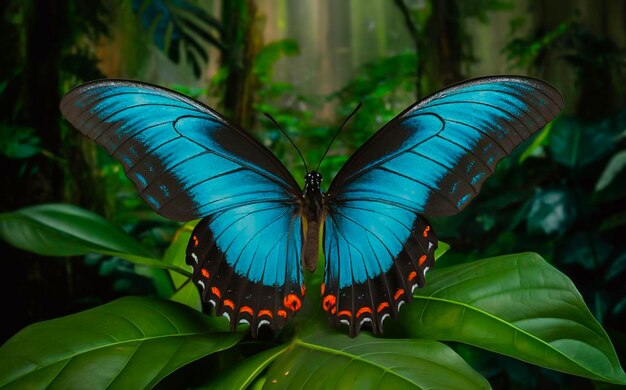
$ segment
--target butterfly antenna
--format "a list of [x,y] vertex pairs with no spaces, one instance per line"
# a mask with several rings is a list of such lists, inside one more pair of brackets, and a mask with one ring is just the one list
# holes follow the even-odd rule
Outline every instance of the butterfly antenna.
[[305,160],[302,154],[299,149],[294,142],[289,136],[286,132],[271,115],[266,112],[263,114],[272,121],[280,130],[290,142],[294,147],[299,155],[304,165],[305,170],[308,174],[309,171],[306,164]]
[[323,160],[330,149],[333,143],[345,125],[357,112],[361,107],[362,105],[360,102],[356,107],[351,113],[343,122],[333,137],[318,164],[316,171],[319,171],[319,167],[320,167]]

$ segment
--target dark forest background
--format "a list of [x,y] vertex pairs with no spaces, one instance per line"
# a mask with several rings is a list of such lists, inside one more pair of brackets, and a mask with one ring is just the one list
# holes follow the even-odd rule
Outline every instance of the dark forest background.
[[[119,165],[94,143],[82,137],[61,118],[58,106],[63,94],[80,83],[104,77],[134,79],[172,88],[205,102],[245,128],[270,148],[301,182],[303,168],[292,146],[262,114],[268,112],[291,134],[311,164],[317,162],[337,126],[360,101],[364,105],[333,146],[321,171],[330,179],[349,155],[381,126],[411,103],[449,84],[477,76],[503,74],[531,75],[548,81],[563,93],[567,105],[561,116],[502,163],[472,205],[455,217],[432,221],[440,238],[452,248],[439,262],[445,266],[491,256],[527,251],[536,251],[574,281],[597,320],[606,328],[621,358],[626,356],[626,45],[626,2],[619,0],[467,0],[367,0],[361,1],[209,0],[59,0],[53,1],[7,0],[0,3],[0,167],[4,186],[0,198],[0,213],[42,203],[70,203],[93,211],[118,225],[158,252],[165,249],[180,225],[157,216],[140,199]],[[0,342],[30,323],[72,313],[130,294],[152,295],[159,289],[159,278],[118,258],[99,255],[49,259],[0,243],[2,262],[0,293],[4,310]],[[468,361],[497,387],[538,387],[555,384],[592,386],[587,379],[565,379],[556,373],[501,356],[467,348]]]

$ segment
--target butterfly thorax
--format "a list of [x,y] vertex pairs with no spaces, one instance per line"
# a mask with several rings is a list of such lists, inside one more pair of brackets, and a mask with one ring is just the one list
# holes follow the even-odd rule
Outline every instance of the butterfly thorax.
[[324,210],[324,195],[321,190],[322,175],[316,171],[311,171],[305,175],[305,183],[303,192],[304,204],[303,210],[304,214],[304,218],[306,222],[305,227],[302,263],[304,268],[313,273],[317,266],[319,238],[319,231],[322,221]]

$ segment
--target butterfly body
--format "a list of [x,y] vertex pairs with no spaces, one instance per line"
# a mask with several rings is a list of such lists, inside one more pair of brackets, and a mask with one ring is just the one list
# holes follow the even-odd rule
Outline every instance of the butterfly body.
[[319,235],[322,224],[325,217],[325,197],[321,189],[321,184],[323,180],[322,175],[316,171],[311,171],[306,174],[304,180],[305,184],[302,197],[304,198],[303,209],[306,223],[305,230],[305,237],[303,251],[303,268],[310,272],[315,272],[317,267],[319,247]]
[[234,126],[209,107],[170,90],[147,84],[121,80],[103,80],[81,85],[68,93],[60,105],[64,115],[77,129],[105,147],[120,163],[140,194],[157,213],[179,222],[200,218],[188,246],[186,261],[193,269],[192,281],[197,285],[203,301],[214,306],[216,314],[229,318],[232,330],[240,323],[248,323],[254,336],[264,324],[278,330],[301,308],[305,293],[303,270],[315,271],[321,246],[325,260],[322,305],[333,325],[346,324],[352,337],[367,323],[375,334],[381,334],[385,318],[396,318],[402,305],[412,300],[412,290],[425,284],[425,273],[433,267],[437,238],[426,216],[449,216],[462,210],[476,197],[487,177],[493,173],[498,162],[557,115],[564,103],[557,90],[540,80],[512,75],[475,79],[446,88],[410,106],[371,137],[341,168],[324,193],[321,188],[322,176],[316,171],[307,172],[302,190],[284,165],[265,147],[246,132]]

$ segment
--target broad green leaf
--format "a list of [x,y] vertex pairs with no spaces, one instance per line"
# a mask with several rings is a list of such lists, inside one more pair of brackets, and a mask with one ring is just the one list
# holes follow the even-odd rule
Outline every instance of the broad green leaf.
[[281,346],[270,349],[257,354],[247,359],[221,374],[217,379],[213,381],[207,386],[201,388],[212,389],[246,389],[265,369],[269,365],[287,350],[287,345],[281,345]]
[[62,204],[46,204],[21,209],[15,212],[0,214],[0,236],[7,242],[19,248],[39,254],[50,256],[70,256],[94,253],[116,256],[137,264],[173,270],[184,275],[191,275],[187,270],[155,259],[152,252],[128,234],[96,214],[72,205]]
[[243,334],[214,332],[218,327],[216,320],[181,305],[164,300],[135,297],[126,297],[102,306],[69,316],[30,325],[8,340],[0,349],[0,387],[25,388],[45,388],[53,384],[56,388],[118,388],[135,389],[151,387],[178,368],[210,354],[229,348],[238,342]]
[[[184,269],[188,269],[189,267],[186,263],[186,249],[192,233],[193,229],[198,221],[193,221],[185,224],[177,231],[170,245],[165,252],[163,258],[163,262]],[[180,287],[188,281],[190,277],[174,272],[170,272],[173,281],[176,288]]]
[[561,164],[571,168],[585,166],[601,158],[612,150],[614,143],[615,131],[610,124],[609,120],[595,123],[587,123],[571,117],[564,117],[555,121],[549,135],[550,147],[553,159]]
[[[182,269],[187,269],[190,267],[185,263],[187,245],[189,241],[194,227],[197,221],[193,221],[186,224],[177,231],[172,242],[166,251],[163,258],[163,262]],[[177,302],[182,303],[196,310],[201,311],[202,307],[201,298],[197,287],[192,283],[190,283],[190,277],[175,271],[170,271],[170,275],[174,284],[174,286],[177,290],[170,299]]]
[[426,287],[415,291],[415,301],[404,310],[400,319],[411,337],[462,342],[500,353],[541,366],[568,373],[608,382],[626,384],[626,375],[622,369],[608,335],[593,317],[573,283],[563,274],[534,253],[522,253],[477,261],[470,263],[431,271]]
[[291,346],[270,366],[265,383],[267,387],[274,386],[282,388],[302,388],[313,387],[317,388],[392,389],[430,389],[434,388],[463,389],[490,388],[488,382],[476,372],[459,356],[450,348],[444,344],[430,340],[392,339],[381,339],[362,334],[356,338],[350,338],[343,334],[331,333],[327,331],[319,331],[311,335],[295,339]]
[[188,277],[188,282],[179,287],[176,291],[170,298],[170,300],[183,304],[190,307],[195,310],[202,312],[202,304],[200,295],[197,287],[193,284]]

